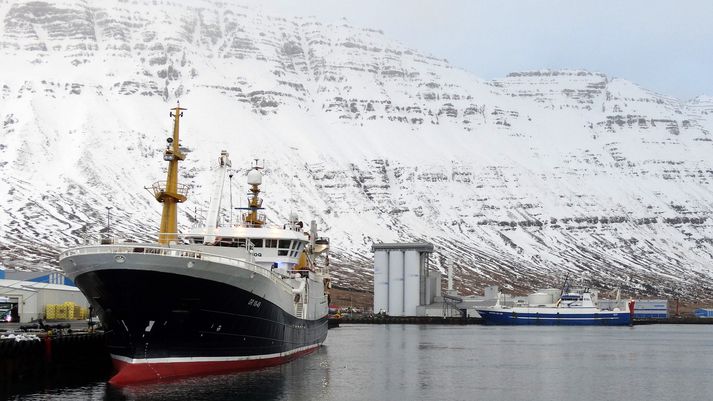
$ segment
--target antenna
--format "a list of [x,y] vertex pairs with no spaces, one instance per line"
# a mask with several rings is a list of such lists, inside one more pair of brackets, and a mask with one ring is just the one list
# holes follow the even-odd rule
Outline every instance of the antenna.
[[230,204],[229,223],[231,228],[233,225],[232,219],[233,207],[232,186],[232,180],[234,173],[233,175],[232,169],[229,175],[229,194]]
[[174,118],[173,135],[166,140],[168,144],[163,156],[163,160],[169,162],[167,173],[167,177],[165,182],[157,182],[153,184],[151,190],[157,201],[163,203],[162,214],[159,238],[159,243],[164,245],[169,244],[177,239],[177,204],[186,202],[188,186],[179,184],[178,163],[185,159],[185,154],[179,149],[179,121],[182,116],[185,108],[181,108],[178,101],[176,107],[170,110],[169,116]]

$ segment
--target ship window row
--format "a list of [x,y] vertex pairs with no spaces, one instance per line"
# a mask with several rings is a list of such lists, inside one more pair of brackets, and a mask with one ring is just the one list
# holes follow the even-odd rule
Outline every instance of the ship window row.
[[282,249],[278,249],[278,256],[283,256],[296,257],[298,256],[300,251],[298,250],[292,250]]
[[[304,243],[300,241],[269,239],[248,239],[254,248],[278,248],[278,256],[287,256],[296,257],[302,249]],[[217,246],[224,247],[246,247],[246,238],[221,238],[216,244]],[[200,244],[204,243],[204,237],[192,237],[188,239],[193,243]]]

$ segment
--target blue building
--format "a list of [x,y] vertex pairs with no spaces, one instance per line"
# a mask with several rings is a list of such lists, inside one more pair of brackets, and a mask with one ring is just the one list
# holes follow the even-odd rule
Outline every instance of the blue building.
[[699,318],[713,318],[713,309],[701,308],[699,308],[694,311],[695,316]]
[[68,278],[64,276],[64,274],[60,272],[52,271],[53,272],[45,271],[27,272],[0,270],[0,279],[16,280],[42,283],[68,285],[69,286],[75,286],[74,282]]

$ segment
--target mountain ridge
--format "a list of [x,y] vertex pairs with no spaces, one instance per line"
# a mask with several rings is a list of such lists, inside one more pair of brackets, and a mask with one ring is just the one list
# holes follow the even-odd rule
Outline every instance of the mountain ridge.
[[[702,96],[687,102],[653,92],[625,80],[582,70],[546,70],[518,72],[487,82],[438,58],[401,46],[378,31],[308,19],[274,17],[226,3],[199,2],[200,6],[174,8],[182,2],[21,2],[0,4],[0,50],[6,62],[0,87],[0,192],[7,197],[0,205],[0,262],[14,269],[54,268],[58,249],[80,243],[83,231],[96,231],[105,224],[108,205],[115,230],[148,232],[158,227],[158,205],[143,194],[143,186],[162,178],[161,146],[168,128],[167,110],[178,99],[189,109],[183,123],[183,143],[191,149],[181,179],[194,184],[192,200],[180,213],[185,228],[207,205],[210,163],[222,149],[230,150],[234,165],[266,155],[266,202],[270,219],[279,223],[294,209],[305,219],[316,218],[334,244],[335,283],[370,289],[370,243],[427,239],[436,245],[433,267],[443,270],[448,260],[456,263],[458,288],[471,294],[492,283],[518,292],[553,283],[568,272],[604,289],[619,285],[636,294],[667,296],[683,293],[692,298],[710,298],[713,281],[713,231],[711,209],[713,98]],[[244,192],[243,182],[233,180],[233,191]]]

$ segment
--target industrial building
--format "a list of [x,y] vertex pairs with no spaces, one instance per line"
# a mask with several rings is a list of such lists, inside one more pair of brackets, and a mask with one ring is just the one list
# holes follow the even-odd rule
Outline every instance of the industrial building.
[[6,321],[12,319],[24,324],[44,317],[46,305],[60,304],[71,302],[84,308],[88,307],[88,303],[81,291],[60,273],[54,272],[20,272],[0,270],[0,314]]
[[460,297],[453,288],[453,265],[448,266],[448,286],[445,294],[442,293],[442,274],[438,271],[429,268],[429,255],[435,250],[431,243],[381,243],[371,246],[374,253],[374,313],[384,313],[391,316],[479,317],[475,308],[494,304],[497,298],[497,287],[487,287],[485,297],[474,296]]
[[416,308],[420,305],[430,304],[434,296],[440,295],[440,273],[429,271],[428,255],[433,252],[433,245],[428,243],[384,243],[373,245],[372,250],[374,254],[374,313],[385,313],[390,316],[416,316]]
[[[664,299],[634,299],[635,303],[634,310],[634,319],[664,319],[668,318],[668,300]],[[620,301],[618,304],[616,300],[601,299],[597,302],[601,309],[611,309],[618,307],[622,309],[626,308],[625,301]]]
[[701,308],[699,308],[694,311],[694,315],[699,318],[713,318],[713,309]]
[[[374,253],[374,313],[384,313],[389,316],[468,317],[480,317],[475,309],[494,305],[500,296],[502,305],[519,306],[555,303],[561,294],[561,289],[557,288],[540,289],[536,293],[525,296],[514,296],[506,294],[500,294],[497,286],[485,287],[484,296],[461,296],[453,289],[453,264],[447,264],[448,278],[447,289],[442,293],[442,274],[438,271],[429,268],[429,255],[435,250],[431,243],[381,243],[371,246]],[[668,301],[664,299],[636,299],[635,304],[634,319],[668,319]],[[595,301],[601,309],[626,308],[626,300],[599,299],[595,290]]]

